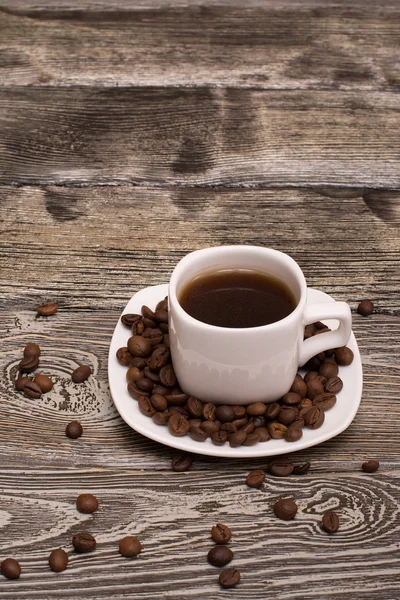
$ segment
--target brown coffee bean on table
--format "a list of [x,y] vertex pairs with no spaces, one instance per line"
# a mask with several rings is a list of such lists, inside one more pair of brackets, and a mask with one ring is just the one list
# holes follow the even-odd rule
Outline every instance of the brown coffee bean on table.
[[285,461],[276,460],[269,463],[268,469],[271,474],[278,477],[286,477],[292,474],[294,469],[294,465],[292,463]]
[[217,567],[222,567],[228,564],[233,558],[233,554],[232,550],[228,547],[223,545],[216,545],[208,551],[207,559],[210,564]]
[[64,571],[67,567],[68,563],[68,556],[66,552],[61,548],[59,548],[52,551],[49,556],[49,563],[50,569],[54,572],[60,572]]
[[195,397],[194,396],[190,396],[187,401],[186,405],[188,411],[192,417],[197,418],[201,418],[203,414],[203,405],[201,401]]
[[354,354],[352,350],[346,346],[344,346],[336,349],[335,354],[335,359],[338,365],[342,366],[346,366],[350,365],[353,361],[354,357]]
[[17,391],[23,391],[24,389],[25,384],[29,383],[31,380],[29,377],[25,376],[21,376],[17,378],[15,382],[15,387]]
[[153,394],[150,398],[151,405],[152,405],[154,409],[158,412],[163,412],[167,409],[168,405],[167,401],[164,396],[159,395],[157,394]]
[[240,581],[240,573],[238,569],[234,568],[229,568],[221,571],[219,577],[219,581],[220,585],[224,588],[231,588],[236,586]]
[[322,522],[321,524],[323,529],[328,533],[332,533],[336,532],[339,528],[339,519],[338,515],[334,512],[332,511],[328,511],[323,515]]
[[282,520],[292,520],[295,518],[298,508],[295,502],[290,498],[285,498],[287,499],[282,499],[276,502],[273,507],[274,512],[277,517]]
[[129,558],[135,557],[139,555],[142,550],[142,546],[140,540],[135,536],[126,536],[120,540],[119,545],[119,551],[122,556]]
[[78,383],[76,384],[82,383],[87,380],[92,373],[92,369],[87,365],[81,365],[76,369],[74,370],[71,376],[73,383]]
[[23,391],[24,391],[25,396],[31,399],[38,399],[42,396],[42,391],[40,387],[33,381],[29,380],[29,381],[25,383]]
[[226,423],[222,423],[221,427],[220,425],[220,429],[221,431],[225,431],[229,434],[232,434],[236,432],[237,432],[237,428],[232,422],[228,422]]
[[148,362],[148,366],[154,371],[158,372],[160,369],[166,365],[170,357],[170,353],[168,349],[165,345],[161,345],[153,350],[150,357]]
[[374,310],[374,304],[369,300],[364,300],[359,303],[359,304],[357,308],[357,312],[361,315],[364,316],[368,316],[372,314]]
[[49,316],[54,315],[57,311],[58,307],[56,302],[51,302],[49,303],[42,304],[38,306],[37,307],[37,313],[41,316]]
[[380,464],[378,460],[371,460],[364,462],[362,465],[362,470],[367,473],[371,473],[376,472],[379,468]]
[[66,436],[72,439],[76,439],[82,436],[83,430],[82,425],[77,421],[72,421],[67,425],[65,433],[66,433]]
[[141,390],[145,392],[150,393],[154,387],[154,382],[149,379],[145,377],[142,377],[135,381],[135,385]]
[[313,401],[308,398],[303,398],[297,407],[300,410],[304,408],[309,408],[313,405]]
[[0,567],[0,571],[2,575],[8,579],[12,580],[19,579],[21,572],[21,567],[19,563],[16,559],[12,558],[6,558],[1,562]]
[[223,524],[219,523],[212,527],[211,532],[211,536],[214,541],[218,544],[227,544],[230,540],[232,535],[231,531],[229,527]]
[[53,387],[53,381],[47,376],[43,374],[38,374],[34,376],[33,382],[37,385],[38,385],[41,390],[42,393],[47,393],[51,391]]
[[309,470],[310,466],[310,462],[299,465],[296,465],[295,464],[293,473],[296,475],[300,475],[307,474]]
[[163,323],[167,324],[168,322],[168,313],[166,310],[160,309],[156,309],[156,310],[153,315],[153,319],[158,323]]
[[178,472],[184,472],[189,470],[193,462],[193,458],[191,454],[186,452],[182,452],[177,454],[172,457],[172,467],[173,471]]
[[88,493],[86,494],[80,494],[76,501],[77,510],[81,513],[87,514],[91,514],[97,510],[99,505],[97,499],[93,494]]
[[145,392],[137,387],[135,381],[134,383],[133,381],[128,384],[127,388],[128,392],[135,400],[139,400],[141,396],[145,396],[149,397],[149,393]]
[[72,544],[76,552],[81,553],[85,553],[92,552],[96,547],[96,541],[94,537],[89,533],[85,532],[81,532],[74,535],[72,539]]
[[252,471],[247,475],[246,479],[246,483],[249,487],[254,488],[259,488],[264,483],[265,479],[266,476],[264,471],[260,469],[257,469]]
[[144,332],[142,336],[144,340],[149,340],[152,347],[163,343],[164,335],[162,331],[157,327],[151,328],[147,327]]
[[41,349],[40,348],[37,344],[33,343],[28,343],[25,347],[23,353],[25,358],[35,357],[39,357],[41,353]]
[[147,365],[147,359],[142,357],[132,357],[131,360],[130,366],[133,367],[135,367],[142,371]]
[[246,415],[246,409],[244,406],[238,405],[234,405],[233,408],[235,415],[235,419],[240,419],[245,417]]
[[20,372],[23,373],[29,373],[33,371],[38,367],[39,363],[39,356],[34,356],[24,357],[20,362],[18,367]]

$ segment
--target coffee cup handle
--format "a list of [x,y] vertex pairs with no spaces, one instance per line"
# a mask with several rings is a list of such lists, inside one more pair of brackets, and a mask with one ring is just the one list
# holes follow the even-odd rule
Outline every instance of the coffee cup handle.
[[324,302],[320,303],[306,304],[304,311],[303,320],[304,326],[324,319],[334,319],[339,321],[339,325],[338,329],[313,336],[301,342],[299,357],[299,366],[303,366],[308,360],[317,354],[326,350],[344,346],[348,342],[351,332],[351,326],[352,322],[350,306],[344,302]]

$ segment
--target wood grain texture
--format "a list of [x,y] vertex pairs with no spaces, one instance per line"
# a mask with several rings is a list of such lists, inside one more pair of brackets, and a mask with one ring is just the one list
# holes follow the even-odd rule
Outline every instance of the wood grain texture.
[[399,54],[400,38],[400,6],[392,3],[328,3],[324,2],[292,3],[245,2],[223,3],[189,3],[171,2],[119,3],[119,10],[111,10],[97,1],[92,7],[57,4],[46,7],[46,3],[32,5],[7,2],[0,20],[0,86],[23,85],[68,86],[72,85],[121,86],[228,86],[273,89],[398,90],[400,83]]

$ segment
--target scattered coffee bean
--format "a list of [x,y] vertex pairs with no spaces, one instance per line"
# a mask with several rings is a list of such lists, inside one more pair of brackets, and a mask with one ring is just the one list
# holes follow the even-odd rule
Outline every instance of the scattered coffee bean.
[[0,570],[3,576],[11,580],[18,579],[21,573],[21,569],[20,565],[18,561],[12,558],[7,558],[2,561],[0,565]]
[[218,544],[227,544],[230,540],[232,535],[231,531],[229,527],[223,524],[219,523],[212,527],[211,532],[211,536],[214,541]]
[[352,350],[346,346],[342,346],[344,347],[337,348],[335,352],[335,359],[338,365],[343,366],[347,366],[351,364],[353,362],[354,354]]
[[128,366],[130,365],[132,360],[132,356],[129,351],[127,347],[122,347],[118,349],[116,353],[116,357],[119,363],[124,366]]
[[[247,414],[251,416],[257,416],[264,415],[266,412],[266,406],[264,403],[260,402],[256,402],[247,406]],[[235,413],[235,417],[236,419],[236,415]]]
[[227,422],[231,422],[236,419],[235,418],[235,413],[233,407],[229,405],[221,405],[216,407],[216,418],[222,422],[224,423]]
[[362,464],[362,469],[364,472],[371,473],[376,472],[379,468],[380,464],[378,460],[371,460],[367,461]]
[[310,463],[308,462],[300,465],[296,465],[295,464],[293,473],[296,475],[303,475],[308,473],[310,467]]
[[343,383],[341,379],[338,377],[333,377],[328,380],[325,385],[325,391],[330,393],[337,394],[341,391],[343,387]]
[[264,483],[265,479],[265,473],[262,469],[259,469],[251,471],[247,476],[246,481],[247,485],[252,488],[259,488]]
[[29,380],[29,381],[25,383],[23,391],[24,391],[25,396],[31,399],[38,399],[42,396],[42,391],[40,387],[33,381]]
[[91,514],[97,510],[99,505],[97,498],[93,495],[88,493],[79,495],[76,501],[77,510],[81,513],[87,514]]
[[222,567],[228,564],[233,558],[233,554],[232,550],[228,547],[223,545],[216,545],[208,551],[207,559],[210,564],[217,567]]
[[276,421],[274,421],[267,424],[267,429],[270,436],[274,439],[282,439],[286,436],[287,427],[283,424]]
[[225,444],[228,439],[228,433],[224,431],[219,430],[211,434],[211,440],[214,445],[221,446]]
[[51,379],[47,376],[43,374],[38,374],[34,377],[33,382],[37,385],[38,385],[42,393],[47,393],[51,391],[53,387],[53,383]]
[[229,568],[221,571],[219,577],[219,581],[220,585],[224,588],[231,588],[236,586],[240,581],[240,573],[238,569],[233,568]]
[[189,470],[193,462],[193,458],[191,454],[186,452],[182,452],[173,456],[172,461],[172,467],[173,471],[180,472],[184,472]]
[[54,315],[57,311],[58,306],[56,302],[49,302],[51,303],[46,303],[38,306],[36,310],[37,310],[37,313],[41,316],[49,316]]
[[332,533],[336,532],[339,528],[339,520],[338,516],[335,512],[331,511],[327,511],[323,516],[321,525],[323,529],[328,533]]
[[357,310],[358,313],[363,316],[368,316],[372,314],[374,309],[374,304],[369,300],[364,300],[359,303]]
[[93,551],[96,547],[96,541],[94,537],[90,534],[86,532],[82,532],[74,535],[72,539],[72,544],[76,552],[81,553],[87,553]]
[[298,508],[295,502],[290,498],[285,498],[287,499],[282,499],[276,502],[273,507],[274,512],[277,517],[282,520],[291,520],[295,518]]
[[25,357],[20,361],[18,369],[19,368],[20,373],[27,373],[31,372],[35,370],[39,364],[39,357],[37,356],[28,356],[30,357]]
[[82,425],[77,421],[72,421],[67,425],[66,430],[66,436],[72,439],[76,439],[82,436],[83,430]]
[[50,569],[54,572],[60,572],[64,571],[67,567],[68,563],[68,556],[66,552],[61,548],[52,551],[49,556],[49,563]]
[[132,335],[128,340],[128,349],[132,356],[141,358],[148,357],[152,352],[152,346],[150,340],[143,337],[139,335]]
[[135,536],[126,536],[120,540],[119,545],[119,551],[122,556],[129,558],[135,557],[139,555],[142,550],[142,546],[140,540]]
[[244,427],[249,421],[248,417],[244,417],[240,419],[236,419],[231,423],[238,429],[240,429]]
[[272,461],[269,465],[268,469],[271,474],[277,477],[286,477],[292,474],[294,469],[294,465],[290,462],[275,460],[277,461]]
[[287,431],[285,435],[285,440],[288,442],[295,442],[302,438],[303,434],[302,428],[294,422],[289,426]]
[[23,353],[25,358],[29,358],[33,356],[35,357],[39,357],[41,353],[41,349],[40,348],[37,344],[33,343],[28,343],[25,347]]
[[282,397],[282,402],[287,405],[298,405],[302,398],[298,393],[293,392],[289,392]]
[[168,429],[172,436],[180,437],[186,435],[190,429],[190,425],[188,420],[182,416],[176,414],[172,414],[168,421]]
[[30,382],[31,380],[26,376],[20,376],[22,377],[18,377],[15,382],[15,387],[17,391],[23,391],[26,384]]
[[307,426],[311,429],[316,429],[322,426],[325,418],[324,415],[324,411],[318,406],[313,406],[306,411],[305,418],[305,422]]
[[137,321],[141,321],[142,320],[142,316],[138,314],[126,314],[121,317],[121,322],[126,326],[130,328],[131,328],[133,324]]
[[71,378],[74,383],[82,383],[87,380],[92,373],[92,369],[88,366],[86,365],[82,365],[75,369],[72,374]]

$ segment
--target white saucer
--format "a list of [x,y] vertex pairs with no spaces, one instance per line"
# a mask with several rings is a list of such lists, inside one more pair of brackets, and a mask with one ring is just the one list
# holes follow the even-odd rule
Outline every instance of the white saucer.
[[[148,438],[183,451],[207,455],[234,458],[273,456],[296,451],[316,445],[338,435],[348,427],[356,415],[361,400],[362,388],[362,364],[356,340],[352,332],[348,345],[354,353],[354,360],[350,366],[339,368],[339,375],[343,382],[343,389],[337,396],[337,404],[326,413],[324,424],[318,430],[303,429],[303,436],[299,441],[290,443],[283,440],[273,439],[248,447],[231,448],[228,443],[223,446],[215,446],[209,439],[204,442],[193,441],[189,436],[175,437],[170,434],[167,427],[156,425],[152,420],[139,411],[137,401],[131,398],[127,390],[126,377],[126,368],[119,364],[116,358],[116,352],[119,347],[126,346],[130,332],[119,319],[110,344],[108,370],[110,389],[114,403],[120,415],[130,427]],[[156,304],[168,294],[168,283],[142,289],[133,296],[122,313],[140,313],[142,304],[154,309]],[[307,302],[334,302],[333,298],[318,290],[309,288]],[[333,330],[339,325],[336,321],[325,321]]]

